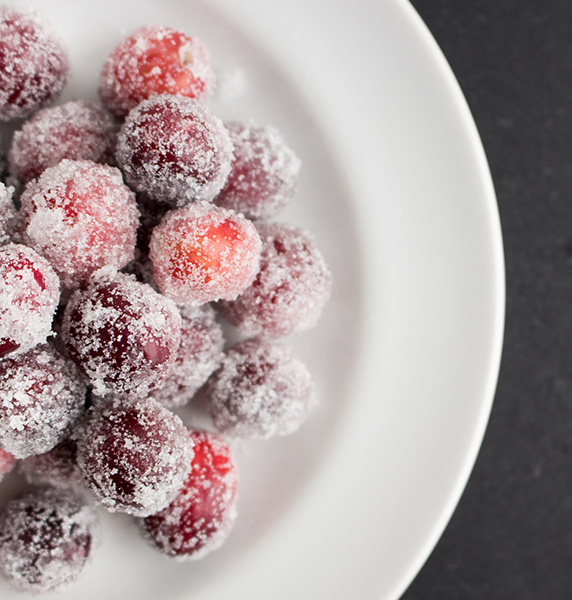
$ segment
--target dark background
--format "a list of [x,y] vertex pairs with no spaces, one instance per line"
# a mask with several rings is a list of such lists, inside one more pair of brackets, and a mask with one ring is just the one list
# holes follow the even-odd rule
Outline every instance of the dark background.
[[504,240],[507,283],[507,312],[504,351],[496,397],[483,445],[464,495],[435,551],[401,600],[485,600],[572,599],[572,33],[572,2],[561,0],[411,0],[442,49],[461,86],[476,121],[487,154],[497,194]]

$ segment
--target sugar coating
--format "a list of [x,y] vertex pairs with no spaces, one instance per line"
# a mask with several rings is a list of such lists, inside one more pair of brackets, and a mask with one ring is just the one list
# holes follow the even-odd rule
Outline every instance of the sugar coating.
[[48,23],[35,12],[18,10],[12,7],[2,6],[0,10],[0,120],[4,121],[26,117],[34,111],[46,105],[59,95],[67,79],[70,67],[67,51]]
[[285,336],[309,329],[317,323],[330,296],[332,280],[330,270],[310,233],[300,228],[282,223],[259,224],[258,229],[262,242],[260,268],[251,286],[244,291],[236,300],[220,303],[219,308],[226,319],[238,327],[240,331],[249,336],[262,335],[273,337]]
[[4,358],[0,363],[0,446],[18,458],[24,458],[49,451],[68,435],[71,428],[83,413],[86,389],[75,366],[47,344],[13,358]]
[[0,448],[0,482],[4,476],[13,469],[16,463],[16,460],[14,456],[8,452]]
[[153,391],[153,397],[168,407],[179,407],[188,403],[218,367],[223,357],[224,337],[222,328],[215,318],[215,311],[209,305],[195,309],[190,315],[182,314],[181,342],[175,362],[168,377],[162,386]]
[[90,564],[99,541],[100,525],[95,510],[79,496],[71,491],[45,487],[29,491],[9,501],[0,512],[0,570],[14,588],[20,591],[35,593],[42,593],[62,590],[77,579]]
[[45,169],[57,165],[62,159],[87,160],[106,163],[113,161],[117,126],[112,116],[100,106],[92,102],[77,100],[39,110],[14,133],[8,157],[11,174],[24,184],[40,175]]
[[106,61],[101,72],[99,93],[103,103],[113,112],[119,116],[124,116],[139,103],[150,96],[163,93],[180,95],[201,100],[206,99],[213,91],[215,84],[215,74],[210,65],[210,56],[208,50],[198,39],[189,37],[182,32],[163,26],[154,26],[140,29],[120,43],[113,51]]
[[96,497],[108,510],[124,512],[137,516],[148,516],[166,507],[175,497],[189,473],[193,454],[192,445],[189,441],[187,431],[180,418],[152,398],[135,401],[125,401],[115,398],[109,398],[92,406],[85,421],[77,434],[78,448],[78,464],[89,487]]
[[175,360],[181,337],[181,316],[174,302],[161,295],[148,285],[139,282],[132,276],[105,269],[96,273],[86,289],[76,291],[71,297],[64,311],[61,336],[69,354],[89,380],[95,394],[99,396],[110,394],[134,397],[143,397],[166,379]]
[[11,243],[0,247],[0,358],[9,355],[21,354],[44,342],[51,333],[52,321],[60,299],[59,279],[49,263],[32,249],[24,245]]
[[218,430],[232,437],[249,438],[267,438],[278,435],[285,435],[296,431],[306,419],[314,405],[314,386],[310,373],[302,362],[295,357],[290,347],[262,339],[251,339],[238,344],[228,352],[220,368],[209,381],[207,391],[210,413]]
[[139,522],[144,538],[159,551],[180,561],[200,559],[221,546],[228,536],[236,518],[238,495],[238,471],[234,457],[228,444],[221,436],[205,431],[190,431],[190,438],[194,445],[195,454],[192,463],[192,469],[179,493],[170,505],[157,514],[150,516]]
[[17,210],[14,204],[13,199],[14,188],[6,185],[0,181],[0,246],[16,240],[17,234],[20,228],[20,222]]
[[239,213],[203,202],[195,202],[170,212],[154,230],[149,243],[149,257],[151,261],[153,277],[160,291],[180,305],[196,306],[206,302],[222,299],[233,299],[251,283],[258,269],[261,243],[257,230],[253,223]]
[[80,488],[84,487],[84,480],[77,464],[77,445],[75,440],[69,437],[63,440],[48,452],[31,456],[19,461],[18,470],[31,485],[49,485],[64,489],[75,487]]
[[215,199],[216,204],[241,212],[247,217],[253,219],[267,219],[275,216],[287,205],[294,194],[300,168],[301,162],[294,152],[288,147],[279,131],[271,126],[260,127],[240,122],[225,123],[234,147],[234,157],[229,175],[224,187]]
[[116,158],[124,173],[126,181],[137,191],[146,193],[155,200],[175,206],[182,206],[193,200],[211,201],[223,186],[230,171],[232,156],[232,144],[228,133],[221,120],[214,116],[207,107],[190,98],[164,94],[152,97],[142,102],[129,113],[118,135]]
[[72,290],[85,283],[93,272],[105,266],[110,266],[120,269],[133,259],[139,215],[134,193],[125,185],[120,172],[117,168],[89,161],[65,160],[44,171],[40,177],[27,185],[20,198],[24,224],[23,240],[49,261],[59,276],[65,289]]

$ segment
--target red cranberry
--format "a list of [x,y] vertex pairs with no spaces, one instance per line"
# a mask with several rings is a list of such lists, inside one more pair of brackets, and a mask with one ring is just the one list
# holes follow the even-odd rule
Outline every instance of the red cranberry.
[[85,422],[78,433],[78,464],[90,489],[104,506],[111,511],[120,511],[139,516],[146,516],[162,509],[170,503],[179,491],[189,471],[193,452],[186,430],[180,418],[151,398],[137,401],[123,401],[113,398],[92,405]]
[[193,203],[169,213],[153,232],[149,246],[149,252],[154,280],[162,293],[182,305],[197,305],[214,300],[234,298],[250,284],[258,268],[260,251],[260,240],[256,229],[251,222],[238,213],[202,202]]
[[142,397],[166,378],[174,362],[180,341],[181,317],[175,304],[152,289],[149,285],[138,282],[131,276],[120,273],[108,273],[104,271],[84,290],[78,290],[71,297],[65,309],[62,326],[62,338],[69,354],[88,378],[96,394],[102,396],[110,393]]
[[232,146],[228,133],[221,122],[204,105],[184,96],[159,95],[145,100],[129,113],[118,135],[116,158],[124,173],[126,181],[137,191],[146,193],[153,199],[174,206],[182,206],[192,200],[211,201],[223,186],[230,170],[232,155]]
[[178,495],[167,508],[142,520],[140,524],[144,537],[159,551],[169,556],[179,559],[198,559],[218,548],[228,536],[236,517],[236,507],[238,496],[238,471],[230,448],[224,439],[211,433],[202,431],[191,431],[190,436],[194,444],[195,453],[192,462],[192,469]]
[[47,488],[40,488],[28,492],[8,502],[0,513],[0,570],[15,589],[32,593],[52,592],[63,588],[78,578],[89,564],[99,539],[99,522],[94,510],[80,497],[70,491]]
[[66,81],[69,70],[69,62],[66,50],[49,25],[34,12],[18,10],[12,7],[2,6],[0,10],[0,120],[8,120],[25,117],[52,101],[61,91]]
[[205,47],[199,40],[191,38],[182,32],[167,27],[155,26],[140,29],[119,44],[105,62],[101,75],[100,95],[105,105],[113,112],[120,116],[124,116],[139,103],[153,95],[164,94],[175,94],[192,98],[204,99],[212,92],[215,80],[214,72],[211,67],[209,53]]

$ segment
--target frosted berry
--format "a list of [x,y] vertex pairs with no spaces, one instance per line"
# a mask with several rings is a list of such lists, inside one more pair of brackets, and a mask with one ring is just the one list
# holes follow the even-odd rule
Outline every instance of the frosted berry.
[[100,81],[100,96],[105,105],[117,115],[124,116],[139,103],[153,95],[164,94],[176,94],[201,100],[210,95],[214,88],[215,76],[207,49],[199,40],[189,37],[185,33],[167,27],[155,26],[140,29],[120,43],[107,59],[102,70]]
[[115,142],[117,127],[111,115],[101,107],[91,102],[79,100],[40,110],[14,134],[8,157],[11,174],[24,184],[40,175],[46,168],[55,166],[64,159],[87,160],[106,163],[114,160]]
[[51,333],[51,325],[60,297],[58,277],[48,262],[29,247],[18,244],[8,244],[0,247],[0,358],[13,354],[23,353],[44,342]]
[[75,161],[65,159],[55,166],[46,169],[38,179],[30,182],[22,193],[21,201],[24,224],[24,241],[36,250],[49,261],[60,277],[64,288],[71,290],[86,282],[94,271],[106,265],[120,269],[133,259],[139,215],[134,194],[124,183],[119,169],[90,161]]
[[96,394],[100,396],[111,394],[142,397],[166,378],[174,362],[180,341],[181,317],[175,304],[145,284],[138,282],[130,275],[101,271],[86,289],[76,291],[71,297],[65,309],[61,336],[69,354],[89,380]]
[[181,342],[174,365],[164,384],[153,392],[153,397],[169,407],[177,407],[187,404],[217,368],[222,360],[224,341],[222,328],[215,319],[215,312],[209,305],[196,309],[188,314],[182,314]]
[[259,225],[258,229],[262,242],[260,269],[253,282],[236,300],[219,303],[222,314],[245,334],[250,336],[263,334],[273,337],[287,336],[313,327],[321,315],[330,295],[331,285],[331,274],[323,257],[309,233],[299,228],[285,224],[274,223]]
[[238,471],[230,447],[224,439],[214,434],[203,431],[191,431],[190,436],[194,446],[194,457],[192,461],[192,469],[178,495],[167,508],[142,520],[140,524],[144,537],[160,552],[180,560],[201,558],[219,547],[228,536],[237,515],[238,483]]
[[0,481],[2,481],[3,477],[13,469],[15,465],[16,461],[14,456],[8,452],[0,448]]
[[146,193],[155,200],[174,206],[182,206],[192,200],[211,201],[223,186],[230,170],[232,155],[232,145],[227,131],[220,120],[203,105],[192,99],[182,96],[160,95],[145,100],[129,113],[118,135],[116,158],[124,173],[127,183],[137,191]]
[[102,504],[109,510],[125,512],[138,516],[147,516],[165,508],[177,494],[189,472],[193,453],[186,429],[180,419],[157,401],[149,398],[135,402],[107,399],[92,406],[78,436],[78,464],[89,487]]
[[207,395],[211,414],[215,425],[220,431],[233,437],[260,438],[289,434],[297,430],[306,419],[313,405],[314,387],[310,374],[304,364],[296,358],[290,348],[267,340],[253,339],[239,343],[228,352],[220,368],[209,381]]
[[20,223],[18,214],[12,198],[14,190],[12,187],[8,187],[0,181],[0,246],[9,243],[10,241],[15,242],[19,233]]
[[257,230],[251,222],[238,213],[202,202],[194,203],[168,213],[160,225],[154,229],[149,246],[149,252],[154,280],[162,293],[182,305],[196,305],[220,299],[233,299],[250,284],[258,268],[261,243]]
[[74,439],[67,437],[48,452],[27,457],[19,462],[19,470],[30,484],[39,485],[49,485],[60,488],[82,487],[84,483],[82,475],[77,464],[77,445]]
[[278,130],[271,126],[259,127],[238,122],[225,123],[234,147],[234,157],[229,175],[223,188],[215,200],[216,204],[241,212],[247,217],[253,219],[266,219],[277,215],[288,203],[294,194],[301,163],[297,156],[286,144]]
[[90,564],[92,556],[98,545],[100,525],[94,510],[80,497],[71,491],[48,488],[37,488],[9,501],[0,512],[0,570],[14,588],[21,591],[33,593],[50,592],[63,589],[78,578]]
[[83,413],[85,400],[86,389],[75,366],[54,350],[51,346],[45,345],[13,358],[6,358],[0,361],[0,446],[17,458],[21,458],[49,451],[67,436],[71,428]]
[[50,25],[33,12],[20,10],[3,5],[0,9],[0,121],[26,117],[36,110],[46,105],[59,95],[67,79],[69,68],[69,61],[66,49],[53,31]]

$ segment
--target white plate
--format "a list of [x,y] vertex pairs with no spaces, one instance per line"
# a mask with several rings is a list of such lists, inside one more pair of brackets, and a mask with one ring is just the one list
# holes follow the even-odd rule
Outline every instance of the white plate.
[[[242,476],[239,520],[226,546],[201,562],[179,565],[162,558],[140,542],[129,518],[105,515],[105,538],[92,570],[61,599],[216,600],[235,598],[287,600],[396,599],[411,581],[441,534],[466,483],[484,432],[494,392],[501,351],[504,310],[504,279],[501,235],[493,188],[478,135],[461,93],[440,51],[406,0],[284,0],[140,1],[133,3],[113,1],[35,0],[70,45],[75,74],[63,98],[96,97],[96,77],[105,56],[123,35],[142,25],[161,23],[181,28],[207,42],[217,68],[244,74],[247,90],[239,99],[221,99],[211,105],[223,118],[249,118],[278,126],[305,162],[296,201],[282,219],[311,228],[335,272],[334,297],[317,329],[291,340],[316,376],[323,404],[306,426],[291,438],[237,445]],[[1,599],[26,598],[0,585]]]

